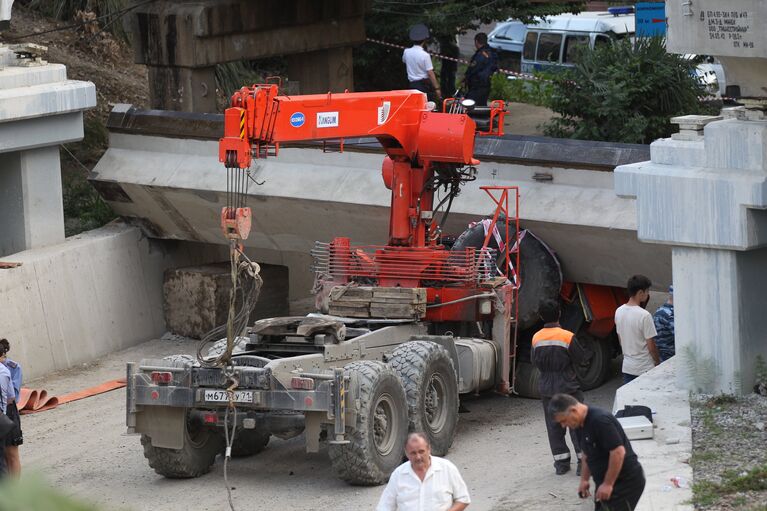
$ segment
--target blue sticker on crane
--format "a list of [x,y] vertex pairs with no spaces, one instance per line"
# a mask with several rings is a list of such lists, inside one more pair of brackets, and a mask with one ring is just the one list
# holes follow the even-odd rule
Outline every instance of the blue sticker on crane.
[[300,112],[296,112],[291,115],[290,119],[290,123],[292,126],[297,128],[303,126],[305,122],[305,116],[304,114]]

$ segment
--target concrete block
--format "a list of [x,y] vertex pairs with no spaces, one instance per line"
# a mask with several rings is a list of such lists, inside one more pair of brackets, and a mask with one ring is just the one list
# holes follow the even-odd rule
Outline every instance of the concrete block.
[[753,121],[725,120],[708,124],[705,129],[706,139],[705,148],[707,167],[723,169],[734,169],[752,171],[757,171],[763,174],[767,174],[767,121]]
[[697,141],[702,140],[703,135],[703,131],[684,130],[677,133],[673,133],[670,137],[674,140],[685,141]]
[[[177,334],[199,339],[215,327],[225,324],[228,316],[230,293],[232,286],[229,262],[209,265],[172,269],[165,271],[163,290],[163,309],[168,330]],[[286,267],[271,265],[261,265],[261,276],[263,282],[256,307],[251,315],[249,323],[261,318],[288,315],[288,272]]]

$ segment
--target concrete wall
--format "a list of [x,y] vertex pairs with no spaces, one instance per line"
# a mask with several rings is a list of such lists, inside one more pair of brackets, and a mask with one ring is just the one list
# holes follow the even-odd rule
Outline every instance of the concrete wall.
[[18,253],[0,260],[23,263],[19,267],[0,270],[0,336],[8,338],[12,345],[10,356],[24,366],[25,380],[90,361],[106,353],[121,349],[160,335],[165,331],[162,303],[163,271],[169,267],[226,259],[220,248],[191,243],[151,240],[144,237],[140,230],[120,223],[114,223],[102,228],[70,238],[60,244]]

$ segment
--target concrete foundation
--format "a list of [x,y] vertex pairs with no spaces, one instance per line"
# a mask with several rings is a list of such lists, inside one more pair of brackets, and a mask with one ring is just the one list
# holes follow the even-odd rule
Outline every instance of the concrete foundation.
[[95,87],[91,82],[67,80],[65,66],[38,61],[24,62],[16,58],[16,50],[0,45],[0,220],[0,256],[62,242],[64,238],[62,191],[58,145],[83,139],[83,111],[96,106]]
[[615,173],[615,188],[618,195],[637,198],[638,236],[641,241],[673,245],[672,259],[675,296],[676,342],[679,381],[684,387],[709,393],[748,393],[754,384],[756,356],[767,358],[766,318],[764,314],[764,290],[767,283],[767,128],[767,120],[743,120],[744,109],[725,110],[726,120],[680,118],[680,123],[704,124],[703,136],[688,141],[669,139],[656,141],[651,146],[651,162],[620,166]]
[[0,260],[22,263],[19,267],[0,270],[0,332],[12,342],[12,358],[23,365],[25,378],[30,379],[91,361],[103,355],[161,335],[166,331],[162,310],[162,293],[163,273],[167,268],[227,259],[222,247],[146,239],[140,230],[120,223],[114,223],[102,228],[69,238],[63,243],[18,253]]

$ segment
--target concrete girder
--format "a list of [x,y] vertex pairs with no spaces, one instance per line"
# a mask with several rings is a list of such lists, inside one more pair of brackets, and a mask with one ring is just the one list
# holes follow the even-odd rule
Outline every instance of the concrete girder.
[[[480,185],[520,185],[522,226],[531,229],[558,253],[568,280],[622,286],[629,274],[645,272],[661,289],[671,281],[670,247],[645,245],[636,240],[635,201],[614,197],[612,169],[615,163],[647,159],[645,146],[510,136],[501,138],[478,139],[477,157],[482,160],[477,181],[465,186],[453,206],[445,232],[461,233],[469,223],[492,212],[492,205]],[[261,262],[289,267],[291,302],[307,296],[312,283],[310,251],[315,240],[328,241],[336,236],[349,236],[355,243],[376,244],[386,243],[391,198],[381,179],[382,152],[375,142],[368,147],[356,140],[346,140],[351,151],[323,154],[320,147],[282,147],[278,158],[256,160],[252,168],[256,179],[265,182],[263,186],[251,185],[247,204],[253,209],[253,230],[245,244],[251,256]],[[217,141],[222,116],[166,112],[139,112],[120,104],[110,118],[110,148],[94,170],[91,181],[115,211],[141,226],[151,237],[213,243],[224,243],[219,224],[220,209],[225,205],[226,173],[217,159]],[[513,152],[516,162],[508,161]],[[156,136],[159,130],[167,136]]]
[[128,23],[134,37],[135,61],[149,66],[151,104],[153,108],[206,112],[215,112],[215,82],[212,68],[217,64],[233,61],[258,59],[276,56],[288,56],[291,79],[300,81],[301,93],[321,93],[329,91],[353,90],[351,46],[365,42],[364,16],[367,0],[299,0],[277,1],[218,0],[190,1],[160,1],[136,9]]

